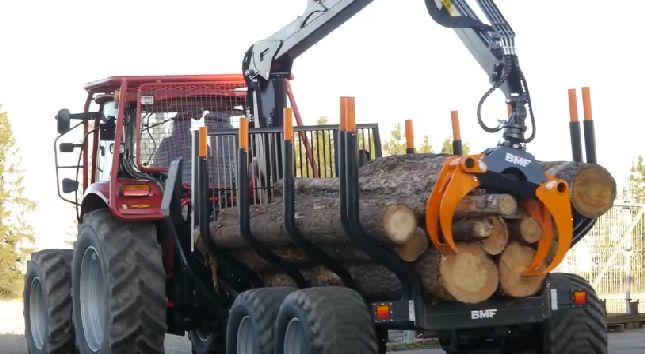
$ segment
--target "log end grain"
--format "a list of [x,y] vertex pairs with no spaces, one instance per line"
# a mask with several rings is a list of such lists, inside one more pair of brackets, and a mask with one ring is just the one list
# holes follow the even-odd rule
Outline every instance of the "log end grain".
[[[535,254],[534,250],[528,246],[513,241],[502,254],[499,260],[499,273],[500,291],[503,295],[516,298],[520,298],[535,295],[542,287],[546,275],[528,276],[523,276],[522,274],[533,259]],[[545,262],[543,262],[538,269],[545,269]]]
[[478,303],[488,299],[494,294],[498,286],[499,280],[497,267],[493,261],[478,244],[458,244],[458,253],[454,255],[442,258],[440,268],[440,280],[443,287],[453,298],[459,301],[467,303]]
[[588,164],[581,169],[576,176],[575,181],[571,187],[571,197],[574,208],[582,215],[589,218],[595,218],[600,216],[610,209],[616,197],[616,185],[614,180],[607,170],[598,165]]
[[492,217],[491,220],[493,227],[489,236],[481,241],[482,248],[490,255],[497,255],[503,252],[508,244],[509,237],[509,233],[508,228],[506,222],[502,218],[498,217]]
[[404,204],[395,204],[387,207],[382,217],[383,228],[394,244],[405,244],[415,237],[417,226],[417,219],[413,210]]
[[417,228],[413,236],[407,243],[399,245],[395,245],[394,248],[397,253],[402,260],[406,262],[411,262],[415,261],[421,257],[421,255],[425,253],[428,248],[429,244],[428,238],[423,229]]

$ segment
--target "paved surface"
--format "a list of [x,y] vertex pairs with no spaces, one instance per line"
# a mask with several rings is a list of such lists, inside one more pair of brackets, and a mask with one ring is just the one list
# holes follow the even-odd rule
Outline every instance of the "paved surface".
[[[645,330],[637,330],[635,331],[627,331],[623,333],[611,333],[609,336],[609,354],[641,354],[645,353]],[[0,354],[23,354],[27,353],[24,337],[15,335],[0,335]],[[169,335],[166,338],[166,350],[168,354],[190,354],[190,346],[186,337],[181,337]],[[441,350],[419,350],[415,351],[397,352],[399,354],[440,354],[445,352]]]

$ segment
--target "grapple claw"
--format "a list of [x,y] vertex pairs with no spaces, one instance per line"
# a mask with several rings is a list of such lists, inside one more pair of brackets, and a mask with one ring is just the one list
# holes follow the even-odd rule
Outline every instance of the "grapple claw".
[[523,274],[526,276],[539,275],[543,273],[539,268],[542,263],[547,257],[553,241],[552,218],[546,207],[537,200],[533,199],[525,200],[522,204],[532,218],[540,224],[542,231],[541,239],[538,241],[538,245],[536,253],[532,261]]
[[556,252],[554,258],[544,271],[537,272],[540,274],[545,274],[550,272],[561,263],[570,247],[573,237],[573,225],[568,184],[564,181],[553,177],[547,177],[546,182],[540,185],[536,190],[535,194],[553,218],[557,232],[558,238],[558,243]]
[[[457,253],[457,247],[452,235],[452,218],[460,201],[471,191],[479,186],[481,182],[471,173],[480,173],[481,169],[478,162],[479,156],[469,156],[465,157],[453,157],[448,159],[441,170],[435,186],[432,193],[428,199],[426,207],[426,226],[429,237],[436,249],[443,255],[450,255]],[[441,234],[443,237],[443,243],[440,238],[439,226],[441,226]]]

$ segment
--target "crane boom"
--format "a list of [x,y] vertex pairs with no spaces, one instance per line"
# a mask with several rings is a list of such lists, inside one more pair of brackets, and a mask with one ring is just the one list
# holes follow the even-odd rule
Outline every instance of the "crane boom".
[[[487,132],[495,132],[504,129],[504,145],[520,148],[534,137],[525,140],[524,133],[527,129],[524,123],[527,116],[527,105],[533,119],[530,98],[526,85],[515,51],[515,33],[492,0],[475,0],[486,18],[487,23],[482,22],[466,0],[424,0],[429,14],[438,24],[454,30],[463,43],[490,78],[493,87],[482,97],[478,106],[478,116],[480,124]],[[307,0],[307,8],[303,14],[269,37],[253,44],[247,52],[243,62],[243,69],[249,89],[248,101],[256,126],[281,126],[282,109],[286,106],[284,79],[290,77],[294,60],[357,13],[373,2],[373,0]],[[512,107],[512,113],[506,122],[495,128],[486,127],[481,118],[481,106],[492,91],[499,88],[504,93],[507,103]]]

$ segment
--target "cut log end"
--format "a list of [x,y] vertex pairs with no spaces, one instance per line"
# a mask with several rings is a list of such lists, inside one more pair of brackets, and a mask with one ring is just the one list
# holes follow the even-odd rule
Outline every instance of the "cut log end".
[[[528,246],[516,242],[512,242],[501,255],[499,262],[499,272],[500,292],[504,295],[516,298],[520,298],[535,295],[542,287],[545,275],[529,276],[522,275],[533,259],[535,254],[534,250]],[[539,268],[542,270],[546,267],[543,261]]]
[[572,191],[571,194],[573,207],[582,215],[589,218],[595,218],[600,216],[610,209],[616,196],[616,187],[615,182],[607,170],[597,165],[585,165],[576,176],[575,181],[571,187]]
[[440,269],[440,279],[442,287],[455,299],[467,303],[478,303],[487,300],[497,289],[499,280],[497,266],[478,244],[458,244],[459,252],[454,255],[442,258]]
[[490,237],[494,227],[493,222],[494,217],[482,217],[480,218],[467,218],[454,221],[452,228],[453,238],[457,241],[463,242],[474,241]]
[[413,210],[407,206],[402,204],[397,204],[388,206],[383,215],[382,219],[383,227],[391,241],[396,244],[405,244],[415,237],[417,226],[417,219]]
[[482,247],[488,254],[493,255],[497,255],[503,252],[508,244],[509,234],[507,224],[502,218],[494,217],[490,218],[493,226],[489,237],[481,241]]
[[414,235],[407,243],[400,245],[395,245],[394,248],[397,253],[402,260],[406,262],[411,262],[415,261],[421,257],[425,252],[428,248],[429,243],[428,238],[425,233],[421,228],[416,228]]
[[513,238],[524,243],[529,244],[533,244],[537,242],[542,235],[542,229],[540,224],[536,220],[529,216],[525,216],[517,220],[512,221],[512,228]]

